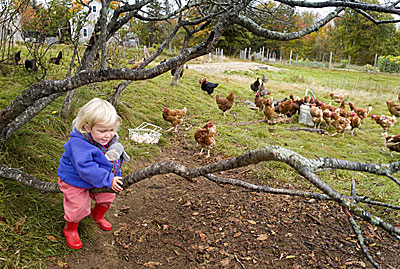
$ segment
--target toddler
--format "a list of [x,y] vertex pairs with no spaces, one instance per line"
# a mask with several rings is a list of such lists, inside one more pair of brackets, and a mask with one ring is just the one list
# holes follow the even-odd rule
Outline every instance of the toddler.
[[[111,189],[116,192],[122,191],[121,170],[121,166],[123,162],[123,156],[127,156],[125,152],[118,158],[112,159],[105,157],[110,144],[118,143],[116,133],[120,123],[120,119],[114,107],[108,102],[98,98],[94,98],[81,108],[78,113],[72,124],[72,130],[69,141],[64,145],[65,151],[60,159],[60,163],[58,168],[59,186],[64,195],[63,204],[64,208],[66,224],[63,230],[67,245],[71,248],[76,249],[82,248],[82,243],[79,236],[78,227],[79,221],[90,214],[100,228],[107,231],[112,229],[111,223],[104,219],[104,215],[111,205],[115,198],[115,193],[90,193],[89,189],[106,187]],[[96,203],[91,211],[91,197]]]

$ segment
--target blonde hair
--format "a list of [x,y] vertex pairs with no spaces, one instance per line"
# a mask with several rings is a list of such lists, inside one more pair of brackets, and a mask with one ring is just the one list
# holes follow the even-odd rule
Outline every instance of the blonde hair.
[[86,123],[90,129],[96,124],[101,123],[105,125],[109,125],[116,124],[116,129],[118,129],[120,122],[120,118],[117,113],[113,105],[107,101],[99,98],[94,98],[80,108],[76,117],[72,123],[72,129],[76,128],[80,133],[88,133],[84,127]]

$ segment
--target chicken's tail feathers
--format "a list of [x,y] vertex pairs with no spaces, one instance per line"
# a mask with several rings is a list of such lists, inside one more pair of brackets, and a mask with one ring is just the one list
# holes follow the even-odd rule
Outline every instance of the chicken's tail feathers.
[[184,106],[183,110],[186,114],[187,111],[187,108],[185,107]]
[[369,106],[368,108],[368,112],[369,114],[372,110],[372,106]]

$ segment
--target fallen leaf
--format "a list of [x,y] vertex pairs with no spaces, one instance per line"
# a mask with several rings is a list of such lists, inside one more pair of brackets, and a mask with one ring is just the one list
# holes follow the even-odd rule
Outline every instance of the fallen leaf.
[[60,268],[64,268],[67,264],[59,260],[58,259],[57,264]]
[[267,238],[268,240],[268,235],[266,234],[262,234],[258,236],[257,239],[257,240],[262,241],[266,240]]
[[210,246],[206,248],[206,251],[209,252],[213,251],[217,248],[216,247],[212,247]]
[[285,259],[291,259],[296,258],[296,256],[290,255],[285,257],[287,258]]
[[203,233],[201,233],[200,236],[201,241],[205,241],[206,237],[207,236]]
[[184,206],[190,206],[193,204],[189,201],[188,201],[184,204],[182,205]]
[[233,237],[235,238],[239,237],[242,233],[240,232],[238,232],[234,234]]
[[143,265],[148,268],[154,268],[158,266],[162,266],[163,264],[159,262],[149,261],[151,262],[144,263]]
[[257,223],[253,220],[247,220],[247,222],[249,222],[251,224],[255,225]]
[[57,240],[55,237],[51,235],[47,235],[46,238],[53,242],[56,242]]

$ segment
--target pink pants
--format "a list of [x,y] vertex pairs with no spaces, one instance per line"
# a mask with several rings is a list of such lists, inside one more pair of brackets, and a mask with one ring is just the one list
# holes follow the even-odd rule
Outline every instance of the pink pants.
[[115,193],[90,193],[89,189],[79,188],[66,183],[60,179],[59,179],[58,183],[61,191],[63,192],[64,196],[63,204],[65,213],[64,217],[67,222],[78,222],[82,219],[90,214],[91,210],[91,206],[90,197],[94,200],[96,204],[102,205],[104,207],[110,208],[111,204],[115,198]]

